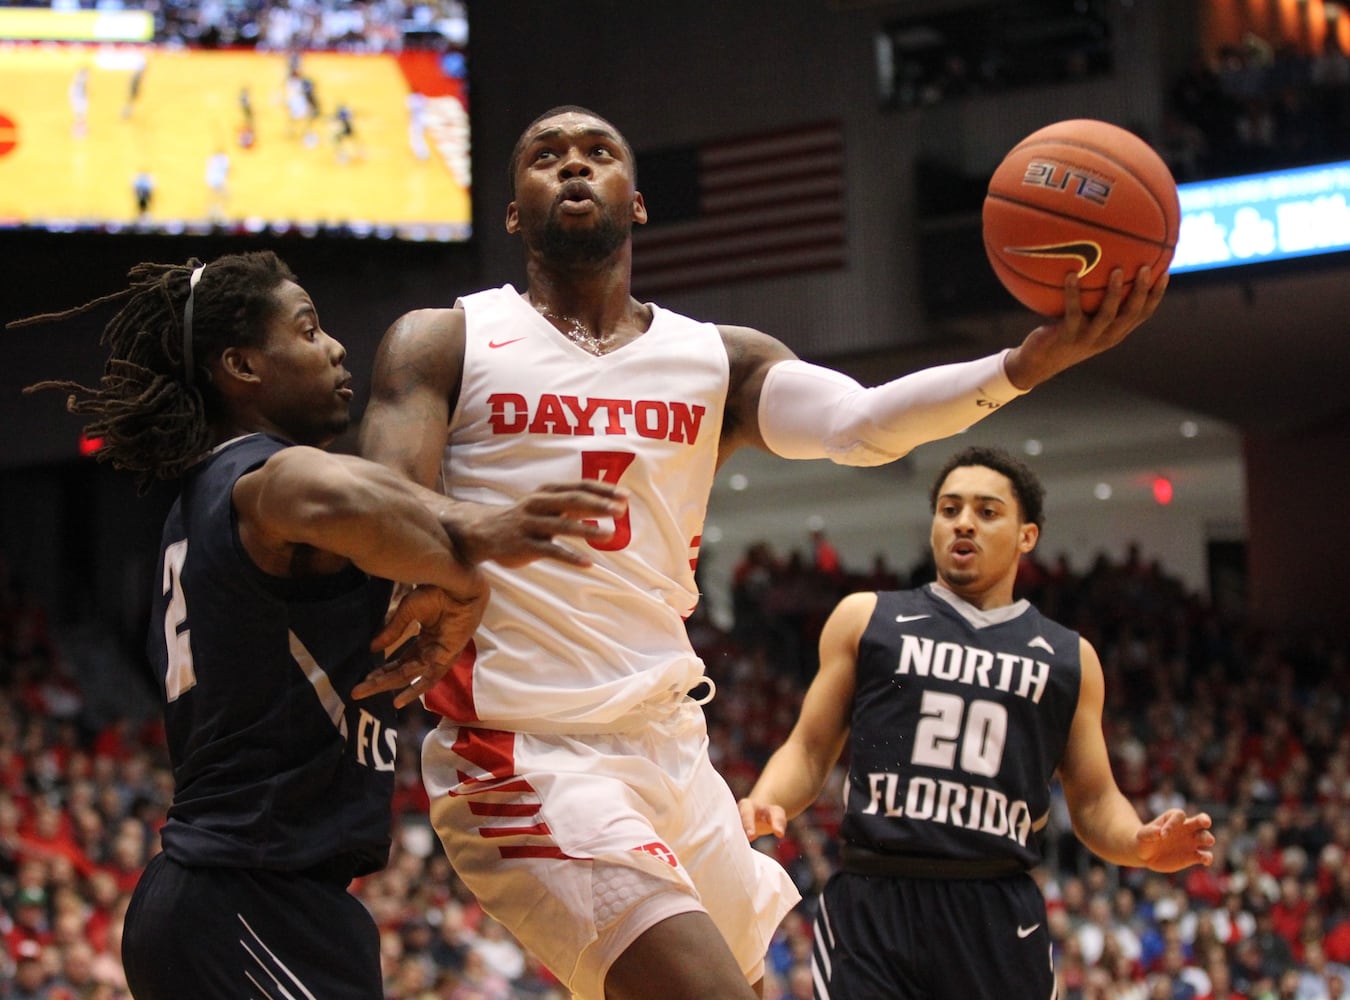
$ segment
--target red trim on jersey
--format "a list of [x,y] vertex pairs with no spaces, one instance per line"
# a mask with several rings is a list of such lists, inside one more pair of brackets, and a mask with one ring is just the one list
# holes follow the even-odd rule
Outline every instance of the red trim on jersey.
[[471,639],[450,669],[423,697],[423,703],[427,710],[456,721],[473,722],[479,720],[473,697],[473,668],[476,661],[476,645]]

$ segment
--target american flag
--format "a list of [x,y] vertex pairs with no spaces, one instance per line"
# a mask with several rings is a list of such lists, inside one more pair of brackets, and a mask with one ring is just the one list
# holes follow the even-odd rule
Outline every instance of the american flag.
[[846,260],[843,131],[839,122],[833,121],[637,155],[637,182],[649,212],[649,223],[634,228],[634,293],[640,297],[743,280],[842,267]]

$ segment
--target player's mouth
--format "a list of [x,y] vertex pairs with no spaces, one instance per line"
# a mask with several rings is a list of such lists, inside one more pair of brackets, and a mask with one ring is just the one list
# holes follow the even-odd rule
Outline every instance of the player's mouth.
[[950,553],[954,558],[965,560],[974,556],[978,551],[976,545],[972,542],[968,540],[960,540],[953,543],[949,548]]
[[347,376],[339,382],[336,391],[337,395],[344,400],[350,402],[354,397],[354,390],[351,385],[351,376]]
[[564,185],[558,196],[558,205],[563,212],[576,213],[588,211],[595,200],[593,192],[589,185],[583,181],[571,181]]

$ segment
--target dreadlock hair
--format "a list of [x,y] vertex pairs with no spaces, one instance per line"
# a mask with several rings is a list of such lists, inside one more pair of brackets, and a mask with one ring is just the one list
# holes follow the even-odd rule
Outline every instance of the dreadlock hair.
[[[106,325],[98,343],[110,352],[97,388],[68,380],[45,380],[24,388],[25,395],[50,388],[68,391],[67,411],[93,417],[83,429],[87,437],[104,439],[97,458],[138,474],[138,488],[143,494],[154,479],[176,479],[212,445],[212,421],[221,414],[222,400],[210,382],[210,365],[228,347],[257,345],[264,339],[268,321],[278,307],[274,294],[281,282],[296,279],[286,264],[270,250],[222,256],[204,267],[194,290],[190,278],[201,262],[193,257],[185,264],[139,263],[129,270],[130,287],[65,311],[34,316],[7,324],[7,329],[70,319],[112,301],[125,303]],[[185,372],[184,313],[190,293],[193,297],[191,373]]]

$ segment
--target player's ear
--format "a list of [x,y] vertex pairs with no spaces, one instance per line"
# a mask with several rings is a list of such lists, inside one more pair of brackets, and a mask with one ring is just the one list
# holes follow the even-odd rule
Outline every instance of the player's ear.
[[635,192],[632,205],[632,220],[639,224],[646,224],[648,217],[644,199],[641,192]]
[[219,365],[225,381],[250,382],[257,382],[259,378],[246,349],[236,346],[225,348],[221,355]]
[[1033,522],[1029,523],[1025,523],[1020,526],[1020,534],[1018,546],[1019,552],[1025,554],[1031,552],[1035,547],[1038,541],[1039,535],[1039,527]]
[[506,231],[511,234],[516,234],[519,230],[519,215],[516,202],[513,201],[508,204],[506,211],[505,224]]

